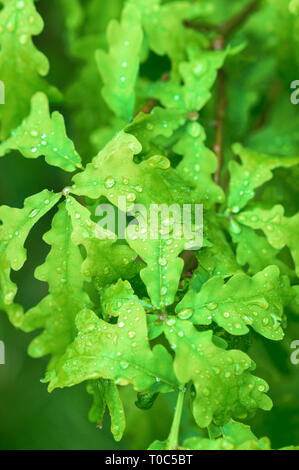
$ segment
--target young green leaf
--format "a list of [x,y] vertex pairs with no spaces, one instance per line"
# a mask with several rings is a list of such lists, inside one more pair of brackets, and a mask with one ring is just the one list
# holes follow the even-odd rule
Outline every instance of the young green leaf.
[[104,81],[103,96],[109,106],[119,118],[127,122],[132,120],[135,100],[135,84],[137,77],[139,67],[141,48],[143,36],[139,11],[132,5],[128,4],[123,11],[121,22],[120,24],[115,20],[110,21],[107,33],[107,38],[109,45],[109,52],[107,53],[101,50],[96,51],[96,58],[99,70]]
[[226,284],[222,276],[216,276],[206,282],[198,293],[190,289],[176,308],[177,314],[182,316],[182,312],[189,312],[189,316],[194,324],[209,325],[214,321],[232,335],[243,335],[249,332],[248,324],[256,331],[267,338],[274,340],[280,340],[283,336],[283,331],[280,325],[283,308],[283,303],[280,297],[279,268],[271,265],[251,278],[245,274],[241,273],[232,276]]
[[189,184],[194,187],[200,201],[204,202],[206,206],[210,206],[215,203],[220,203],[224,201],[224,197],[223,190],[212,180],[211,175],[217,170],[217,160],[215,155],[205,144],[206,136],[203,127],[198,122],[188,123],[182,136],[176,144],[173,149],[178,154],[184,156],[179,164],[177,170]]
[[162,5],[160,0],[130,0],[130,3],[138,6],[141,12],[143,26],[146,34],[146,38],[149,43],[150,48],[157,54],[162,56],[166,54],[176,63],[184,58],[187,43],[198,47],[204,42],[202,37],[198,32],[197,34],[191,29],[185,28],[183,24],[184,20],[196,18],[204,14],[210,10],[210,5],[202,4],[199,5],[191,4],[185,1],[175,1],[170,4]]
[[103,419],[106,407],[107,406],[109,410],[111,418],[111,431],[116,441],[120,441],[121,440],[126,426],[124,409],[117,386],[111,380],[94,380],[87,383],[87,390],[93,397],[93,404],[89,413],[89,418],[91,422],[95,422],[100,427]]
[[53,219],[51,230],[44,237],[45,242],[52,246],[45,263],[36,269],[35,277],[49,285],[49,294],[40,301],[38,305],[32,308],[25,314],[22,328],[28,332],[38,329],[43,329],[42,333],[32,341],[29,347],[29,354],[34,357],[41,357],[48,354],[52,356],[48,369],[51,370],[60,356],[64,354],[67,347],[76,336],[75,317],[82,308],[92,306],[89,298],[83,289],[84,278],[80,273],[80,267],[82,263],[82,257],[78,247],[72,243],[72,227],[71,218],[66,210],[65,203],[62,203]]
[[217,439],[209,439],[197,437],[186,439],[183,444],[183,449],[204,450],[271,450],[271,446],[268,438],[259,439],[254,435],[249,426],[232,420],[222,427],[223,436]]
[[[135,262],[137,255],[128,245],[122,244],[118,244],[116,235],[106,230],[91,220],[91,214],[88,209],[84,207],[73,198],[69,196],[66,201],[66,208],[72,220],[73,229],[72,240],[75,245],[80,245],[84,246],[87,255],[82,265],[82,273],[84,277],[92,280],[97,288],[110,284],[120,278],[130,278],[137,274],[141,263]],[[93,260],[97,260],[96,264]]]
[[19,327],[22,325],[23,318],[21,309],[16,307],[12,308],[12,304],[17,290],[15,284],[11,283],[10,276],[11,269],[17,271],[21,269],[26,261],[27,253],[24,244],[32,228],[42,216],[46,214],[59,201],[61,194],[55,194],[47,190],[41,192],[28,198],[24,202],[24,207],[21,209],[4,206],[0,206],[0,221],[3,223],[0,226],[0,262],[1,266],[0,271],[0,305],[5,309],[8,307],[10,318],[13,324]]
[[264,269],[271,264],[277,265],[282,273],[292,276],[292,270],[282,261],[277,258],[279,251],[269,244],[266,238],[257,234],[254,230],[249,227],[242,226],[242,230],[238,233],[231,231],[232,241],[237,244],[236,255],[237,262],[242,266],[248,265],[248,273],[252,275]]
[[13,131],[11,137],[0,145],[0,157],[15,149],[20,151],[24,157],[34,159],[45,155],[45,159],[48,164],[60,167],[66,171],[73,171],[78,168],[82,168],[80,155],[75,150],[73,142],[67,137],[65,127],[63,116],[58,112],[49,113],[49,105],[47,97],[44,93],[36,93],[32,98],[30,115],[24,120],[18,128]]
[[237,217],[237,220],[244,225],[248,226],[256,230],[262,230],[266,236],[271,246],[272,246],[276,249],[280,250],[286,246],[289,248],[295,264],[297,276],[299,273],[299,213],[298,213],[291,217],[284,217],[284,209],[282,205],[277,205],[272,208],[273,209],[267,210],[256,208],[252,210],[244,212]]
[[228,207],[233,213],[237,213],[255,196],[255,189],[259,187],[271,179],[273,175],[272,170],[281,167],[289,168],[299,164],[299,157],[274,157],[267,155],[245,148],[239,144],[234,144],[233,149],[234,153],[240,156],[242,164],[232,161],[229,164],[229,168],[231,176],[228,203]]
[[142,227],[136,236],[135,226],[130,227],[134,230],[129,230],[127,240],[129,244],[138,254],[148,266],[140,271],[140,276],[147,288],[148,293],[154,306],[162,310],[168,305],[172,305],[177,290],[184,264],[182,259],[177,256],[184,250],[187,239],[176,237],[174,233],[167,237],[160,234],[157,239],[151,239],[149,230],[142,234]]
[[83,195],[95,199],[104,196],[113,204],[125,212],[134,204],[143,204],[147,209],[152,204],[175,203],[189,202],[193,200],[192,188],[183,181],[177,171],[170,167],[170,162],[166,157],[158,155],[153,156],[139,164],[134,163],[134,155],[140,154],[142,147],[138,140],[133,136],[122,131],[116,135],[92,161],[83,172],[79,173],[73,178],[74,184],[71,192],[79,196]]
[[165,334],[175,353],[174,368],[179,381],[184,384],[192,381],[196,391],[196,396],[193,403],[193,412],[195,420],[200,427],[207,427],[213,421],[219,425],[226,424],[230,418],[244,418],[253,413],[259,408],[266,410],[271,409],[272,403],[269,397],[263,393],[268,391],[268,385],[261,379],[251,375],[250,371],[255,370],[255,365],[245,353],[235,350],[227,351],[215,345],[212,340],[213,335],[212,331],[200,332],[188,321],[179,320],[174,317],[166,320]]
[[[82,310],[77,317],[76,322],[78,333],[77,337],[56,366],[56,373],[48,374],[49,390],[59,387],[71,386],[86,380],[100,378],[112,380],[117,384],[122,385],[133,384],[136,391],[144,391],[149,390],[166,392],[177,386],[177,382],[173,372],[171,357],[162,345],[158,345],[151,349],[147,337],[146,315],[143,308],[140,304],[139,299],[135,298],[134,300],[124,301],[119,308],[119,315],[117,324],[110,324],[98,318],[96,314],[90,310]],[[126,280],[123,284],[125,292],[129,285]]]
[[59,95],[55,88],[49,85],[43,78],[48,73],[49,65],[47,58],[41,52],[37,50],[32,40],[32,36],[40,34],[43,28],[43,22],[34,5],[34,0],[3,0],[4,6],[0,13],[0,76],[5,86],[5,106],[0,106],[0,111],[1,131],[0,140],[7,138],[12,130],[18,126],[21,121],[29,113],[30,100],[33,94],[38,91],[43,91],[48,94],[51,98],[57,99]]

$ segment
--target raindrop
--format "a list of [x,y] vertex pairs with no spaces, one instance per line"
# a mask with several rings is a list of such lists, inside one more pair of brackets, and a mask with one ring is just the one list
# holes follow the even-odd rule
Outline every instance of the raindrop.
[[14,23],[10,22],[7,24],[7,29],[9,32],[13,32],[15,27]]
[[37,208],[36,210],[35,208],[34,211],[33,209],[29,215],[30,218],[32,218],[36,216],[38,212]]
[[164,258],[159,258],[159,261],[158,261],[161,266],[166,266],[167,264],[167,260]]
[[233,206],[235,207],[232,207],[231,211],[234,213],[238,213],[240,209],[238,206]]
[[129,193],[127,196],[127,200],[130,202],[134,202],[136,199],[136,195],[133,193]]
[[190,318],[193,314],[193,313],[192,309],[188,309],[184,310],[178,313],[178,317],[183,320],[186,320]]
[[21,44],[25,44],[28,40],[28,36],[24,34],[19,37],[19,41]]
[[113,177],[107,177],[104,181],[104,185],[107,189],[111,188],[115,185],[115,181]]
[[217,303],[213,302],[212,302],[207,305],[207,306],[209,310],[215,310],[217,307]]

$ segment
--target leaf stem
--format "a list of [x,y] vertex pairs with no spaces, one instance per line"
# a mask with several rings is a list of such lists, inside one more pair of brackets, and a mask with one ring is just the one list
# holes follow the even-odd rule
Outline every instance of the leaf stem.
[[177,402],[174,416],[169,436],[168,437],[166,446],[166,450],[172,450],[177,449],[179,442],[179,434],[181,419],[183,408],[184,398],[185,394],[185,390],[180,390],[178,394]]

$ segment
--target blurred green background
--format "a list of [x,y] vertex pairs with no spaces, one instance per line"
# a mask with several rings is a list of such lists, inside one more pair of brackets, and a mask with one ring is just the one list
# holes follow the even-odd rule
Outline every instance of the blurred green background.
[[[0,311],[0,340],[4,341],[6,348],[6,365],[0,365],[0,449],[144,449],[155,439],[165,439],[169,431],[176,397],[172,395],[160,397],[150,411],[139,411],[134,404],[136,397],[131,389],[124,390],[128,426],[123,441],[115,443],[109,430],[109,418],[106,417],[102,431],[89,423],[87,418],[91,397],[86,393],[84,385],[48,393],[45,385],[41,383],[47,363],[47,358],[35,360],[28,357],[27,348],[33,336],[18,331],[11,326],[4,314]],[[248,353],[259,365],[257,374],[270,383],[270,395],[276,405],[270,413],[259,412],[249,423],[258,437],[269,436],[274,448],[292,444],[299,444],[299,367],[290,363],[290,343],[295,339],[299,339],[298,321],[290,317],[286,338],[281,344],[272,343],[253,336],[253,341]],[[58,169],[46,165],[42,159],[34,161],[24,159],[17,153],[0,159],[0,203],[21,208],[24,198],[45,188],[58,191],[70,183],[70,177]],[[36,4],[45,21],[45,31],[35,40],[36,46],[48,56],[51,66],[49,78],[64,94],[69,88],[70,82],[80,69],[80,60],[69,58],[66,43],[63,16],[59,17],[59,0],[41,0]],[[25,246],[28,250],[28,260],[21,271],[14,274],[13,279],[20,286],[16,301],[23,304],[26,309],[36,304],[46,294],[46,286],[33,277],[34,268],[43,262],[49,248],[42,240],[42,235],[50,228],[51,212],[34,228]],[[70,105],[63,109],[69,133],[79,150],[86,150],[85,158],[92,155],[91,147],[84,142],[84,132],[79,136],[75,129],[76,123],[68,119],[72,111],[78,107],[78,103],[74,103],[74,108]],[[197,434],[198,430],[194,424],[186,402],[182,430],[182,438]],[[107,18],[101,19],[101,27],[103,31],[110,15],[117,15],[122,4],[122,0],[112,0],[106,8]],[[82,89],[82,96],[86,93],[94,100],[93,89]],[[80,120],[84,115],[84,102],[80,113]],[[86,5],[90,5],[92,1],[86,0]],[[234,0],[231,4],[243,3]],[[95,130],[99,123],[94,123]],[[165,66],[162,59],[161,68]],[[103,38],[100,34],[100,45]]]

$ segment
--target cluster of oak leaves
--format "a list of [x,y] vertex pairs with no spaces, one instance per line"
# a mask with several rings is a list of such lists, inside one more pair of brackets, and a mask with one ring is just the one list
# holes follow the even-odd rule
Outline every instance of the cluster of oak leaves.
[[[96,60],[104,100],[115,115],[94,137],[99,143],[100,152],[85,166],[65,130],[64,120],[60,112],[49,113],[49,101],[59,93],[42,78],[48,71],[47,59],[35,47],[31,37],[41,32],[43,24],[32,0],[4,1],[0,16],[0,58],[2,79],[5,83],[8,103],[1,110],[1,132],[0,157],[17,149],[26,159],[44,156],[47,163],[75,173],[72,185],[58,194],[45,190],[26,199],[23,208],[0,207],[0,309],[6,311],[13,325],[25,331],[44,330],[30,343],[29,354],[34,357],[51,356],[45,379],[51,390],[87,381],[88,392],[95,396],[90,419],[100,424],[107,405],[111,415],[113,434],[118,441],[124,433],[125,418],[118,387],[131,384],[139,394],[140,406],[149,407],[159,393],[191,394],[194,419],[200,428],[209,428],[211,439],[205,438],[203,432],[181,444],[186,449],[270,449],[268,438],[257,439],[241,421],[253,415],[257,409],[270,410],[272,406],[267,383],[254,375],[255,364],[245,352],[230,348],[225,338],[248,335],[252,329],[268,341],[283,339],[285,323],[284,307],[294,308],[299,292],[295,285],[299,267],[299,213],[286,217],[283,205],[265,206],[255,198],[256,190],[271,179],[276,168],[294,169],[299,162],[299,157],[271,156],[235,144],[228,164],[229,184],[225,191],[212,180],[217,167],[216,155],[206,146],[206,135],[197,113],[208,103],[219,70],[230,56],[241,52],[244,45],[211,50],[208,36],[182,25],[184,20],[192,20],[212,12],[210,3],[171,2],[160,4],[159,0],[133,0],[125,2],[120,21],[112,20],[107,29],[107,52],[97,49]],[[191,271],[184,269],[185,238],[177,239],[171,228],[175,221],[170,220],[170,237],[153,240],[145,233],[123,240],[102,228],[104,239],[98,239],[94,211],[99,202],[108,201],[117,207],[120,195],[126,198],[128,211],[137,203],[149,208],[151,204],[204,204],[203,248],[191,252],[195,264]],[[49,294],[26,313],[14,301],[17,288],[10,278],[11,270],[21,270],[26,260],[25,241],[32,227],[56,205],[51,231],[44,235],[44,240],[51,248],[44,264],[36,269],[34,277],[49,284]],[[167,81],[138,78],[139,66],[147,60],[149,51],[169,57],[172,67]],[[26,73],[27,79],[20,97],[14,95],[12,75]],[[155,105],[149,113],[136,112],[137,104],[155,98]],[[80,11],[80,1],[64,0],[61,5],[69,11]],[[293,263],[284,262],[278,255],[287,246]],[[155,442],[151,448],[168,448],[168,440],[162,443]],[[70,21],[68,34],[74,34],[74,24]]]

